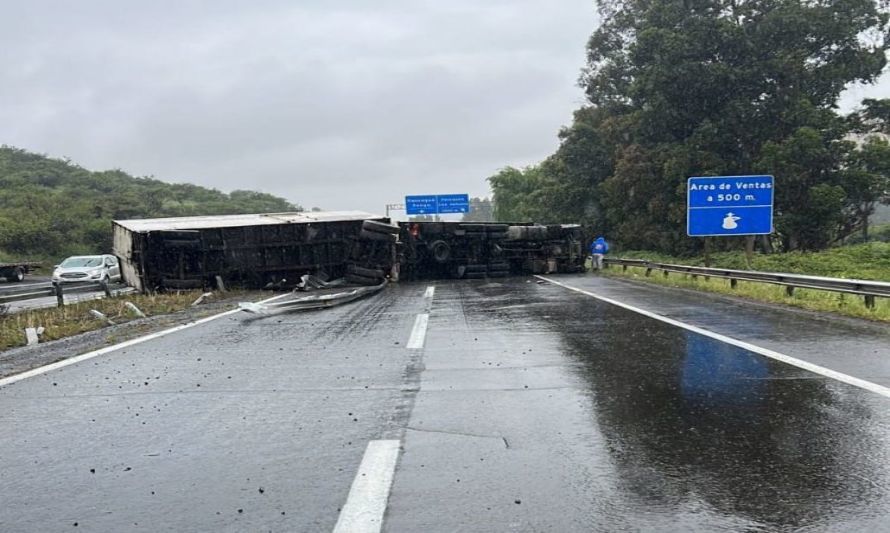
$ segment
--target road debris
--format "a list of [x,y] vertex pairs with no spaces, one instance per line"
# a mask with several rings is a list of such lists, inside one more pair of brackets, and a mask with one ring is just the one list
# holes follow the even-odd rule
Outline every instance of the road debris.
[[376,286],[360,287],[327,294],[306,296],[266,303],[241,302],[238,306],[241,310],[251,314],[266,315],[292,311],[298,311],[331,307],[356,300],[377,293],[387,285],[385,281]]
[[136,305],[131,302],[127,301],[129,302],[125,302],[125,306],[136,315],[141,318],[145,318],[146,316]]
[[91,309],[90,314],[96,318],[104,321],[109,325],[115,325],[115,323],[104,314],[97,310]]
[[213,296],[213,292],[205,292],[193,302],[192,301],[191,307],[193,307],[197,306],[201,304]]
[[39,337],[44,333],[45,329],[44,327],[40,327],[36,328],[32,327],[27,327],[29,328],[25,328],[25,332],[28,346],[35,345],[39,343]]

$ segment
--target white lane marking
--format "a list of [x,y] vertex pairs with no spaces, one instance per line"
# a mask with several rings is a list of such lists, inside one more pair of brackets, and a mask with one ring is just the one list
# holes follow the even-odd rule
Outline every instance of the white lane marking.
[[407,344],[407,349],[419,349],[423,348],[429,317],[429,313],[423,313],[417,315],[414,325],[411,332],[409,340]]
[[[22,380],[42,374],[121,349],[187,329],[227,316],[241,312],[240,308],[231,310],[155,333],[133,339],[114,345],[66,359],[21,373],[0,379],[0,387],[6,386]],[[291,295],[285,294],[266,299],[259,303],[265,303]]]
[[427,299],[432,299],[434,296],[435,290],[435,286],[428,286],[425,291],[423,297]]
[[886,387],[784,354],[695,326],[648,311],[559,282],[543,276],[535,276],[543,280],[634,312],[717,340],[805,370],[890,398],[890,388]]
[[397,462],[400,440],[374,440],[369,442],[357,473],[333,531],[335,533],[378,533],[381,529]]

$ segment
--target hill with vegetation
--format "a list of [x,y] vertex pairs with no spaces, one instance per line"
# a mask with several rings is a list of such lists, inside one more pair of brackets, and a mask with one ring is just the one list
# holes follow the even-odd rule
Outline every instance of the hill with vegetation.
[[227,193],[190,184],[174,184],[147,177],[134,177],[121,170],[89,171],[67,160],[56,159],[3,145],[0,149],[0,260],[40,259],[52,261],[69,255],[111,252],[111,220],[118,219],[295,211],[302,209],[282,198],[260,192],[238,190]]

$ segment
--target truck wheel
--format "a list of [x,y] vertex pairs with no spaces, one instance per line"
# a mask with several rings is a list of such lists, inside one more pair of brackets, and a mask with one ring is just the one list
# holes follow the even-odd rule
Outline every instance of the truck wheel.
[[380,269],[366,268],[358,266],[350,263],[347,267],[347,272],[350,274],[354,274],[365,277],[377,279],[383,279],[385,275],[384,271]]
[[20,282],[24,280],[25,274],[23,267],[14,267],[10,273],[5,278],[10,282]]
[[451,253],[451,249],[448,243],[442,240],[438,240],[430,243],[429,247],[436,262],[441,263],[445,263],[450,259]]
[[373,278],[359,275],[355,274],[346,274],[345,279],[349,282],[353,284],[368,286],[379,285],[384,279]]

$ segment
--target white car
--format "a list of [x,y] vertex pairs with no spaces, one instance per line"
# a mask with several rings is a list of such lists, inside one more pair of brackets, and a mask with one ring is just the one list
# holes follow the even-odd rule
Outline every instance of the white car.
[[120,281],[121,277],[119,263],[114,255],[105,255],[83,256],[75,256],[67,258],[55,267],[52,276],[52,283],[61,283],[91,281],[98,281],[113,282]]

